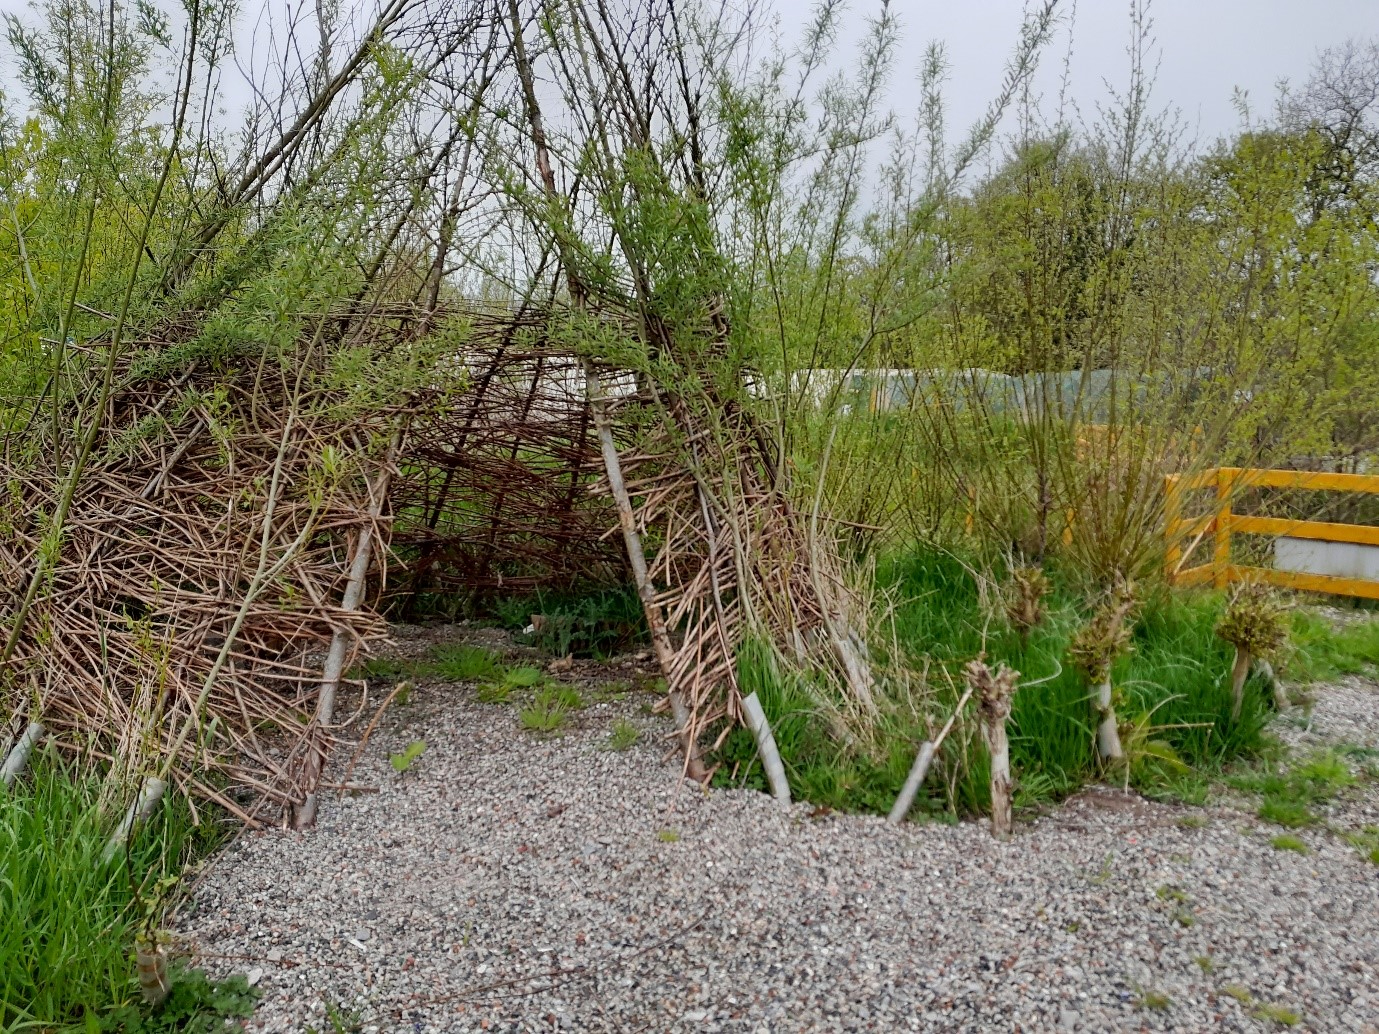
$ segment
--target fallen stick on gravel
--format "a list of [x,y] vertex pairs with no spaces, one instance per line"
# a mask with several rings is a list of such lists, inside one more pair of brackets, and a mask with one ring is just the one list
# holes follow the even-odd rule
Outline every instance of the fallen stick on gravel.
[[785,805],[791,804],[791,795],[786,775],[773,734],[757,694],[753,692],[743,699],[743,706],[748,725],[754,737],[767,779],[776,800]]
[[10,751],[0,772],[0,779],[6,787],[10,787],[24,770],[34,746],[40,741],[46,730],[40,722],[31,722],[25,731]]
[[1002,663],[994,673],[981,659],[975,659],[966,666],[966,673],[969,684],[979,695],[979,711],[983,724],[983,734],[990,756],[991,825],[993,835],[1002,838],[1009,837],[1012,827],[1011,782],[1009,758],[1009,744],[1006,727],[1019,674]]
[[892,826],[901,824],[912,806],[914,799],[926,776],[934,756],[953,726],[973,692],[973,688],[969,685],[948,720],[935,739],[931,741],[926,740],[921,746],[914,763],[887,819]]
[[137,800],[131,804],[120,824],[112,835],[101,856],[102,863],[108,864],[118,852],[124,849],[136,824],[148,818],[168,787],[168,783],[165,779],[155,776],[150,776],[145,779]]

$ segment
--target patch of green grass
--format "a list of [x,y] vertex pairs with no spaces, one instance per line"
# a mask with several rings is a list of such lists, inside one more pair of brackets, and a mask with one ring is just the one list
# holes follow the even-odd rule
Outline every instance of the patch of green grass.
[[1302,1021],[1299,1013],[1287,1007],[1275,1004],[1265,1004],[1261,1003],[1253,1014],[1255,1018],[1269,1020],[1284,1026],[1295,1026]]
[[1204,828],[1208,823],[1206,817],[1199,814],[1190,814],[1179,817],[1175,822],[1179,827],[1187,829],[1197,829]]
[[390,755],[390,762],[395,771],[401,774],[409,770],[416,760],[420,758],[427,748],[425,740],[418,740],[408,744],[402,752]]
[[1159,886],[1156,890],[1156,896],[1162,901],[1170,901],[1182,903],[1190,900],[1189,895],[1180,888],[1173,885],[1166,884]]
[[1379,827],[1369,826],[1359,831],[1344,834],[1345,839],[1372,863],[1379,865]]
[[[186,802],[171,794],[132,840],[127,859],[104,864],[100,858],[109,832],[108,815],[99,808],[100,782],[45,752],[35,758],[30,777],[8,791],[0,787],[0,1030],[66,1029],[80,1025],[93,1030],[110,1015],[142,1016],[131,953],[134,936],[150,912],[157,923],[168,892],[186,865],[215,846],[212,828],[194,829]],[[186,976],[189,987],[201,978]]]
[[541,669],[530,666],[522,666],[505,669],[501,680],[504,685],[516,689],[528,689],[539,685],[545,680],[545,676]]
[[1227,984],[1222,987],[1220,991],[1228,996],[1245,1005],[1251,1005],[1254,1001],[1254,997],[1252,993],[1242,985],[1236,984]]
[[562,706],[558,691],[551,687],[546,687],[537,693],[531,705],[520,711],[519,718],[522,727],[530,731],[546,734],[552,734],[564,726],[567,715],[567,708]]
[[1295,852],[1304,855],[1310,853],[1310,849],[1302,839],[1292,834],[1282,834],[1272,838],[1270,842],[1275,849]]
[[370,657],[349,671],[349,677],[353,679],[400,679],[412,674],[415,666],[411,662],[396,658],[382,657]]
[[1353,785],[1356,781],[1347,763],[1334,753],[1326,752],[1313,756],[1293,770],[1293,776],[1306,784],[1312,796],[1316,799],[1330,799],[1343,790]]
[[448,681],[477,681],[498,679],[502,670],[501,657],[490,650],[467,644],[445,644],[432,648],[429,662],[423,666],[424,673]]
[[251,1017],[258,994],[241,975],[221,981],[212,981],[200,970],[180,968],[170,972],[170,989],[167,997],[156,1009],[130,1004],[121,1007],[102,1017],[96,1029],[113,1034],[228,1034],[243,1029],[238,1021]]
[[1202,973],[1209,975],[1215,971],[1217,967],[1213,959],[1208,955],[1199,955],[1194,957],[1194,961]]
[[1266,798],[1260,805],[1257,811],[1258,817],[1265,821],[1289,828],[1301,828],[1316,822],[1317,818],[1304,803],[1296,800],[1272,796]]
[[480,702],[492,704],[499,704],[507,702],[513,693],[512,687],[502,682],[484,682],[479,685],[476,691],[476,695]]
[[1263,798],[1257,813],[1261,819],[1291,828],[1298,828],[1315,823],[1318,819],[1313,809],[1330,801],[1354,783],[1355,779],[1344,759],[1334,752],[1321,752],[1289,769],[1267,764],[1261,768],[1236,772],[1226,778],[1228,785],[1248,793],[1258,794]]
[[480,683],[477,692],[479,700],[486,703],[502,703],[508,701],[516,691],[536,688],[546,683],[546,676],[539,668],[528,666],[519,666],[501,670],[497,679]]
[[556,702],[566,711],[582,710],[586,705],[579,691],[575,687],[564,685],[558,685],[554,687]]
[[631,683],[624,681],[613,681],[615,682],[602,683],[592,687],[591,693],[596,700],[618,702],[626,699],[632,690]]
[[1142,992],[1136,1002],[1138,1008],[1156,1011],[1167,1011],[1171,1005],[1171,998],[1165,993],[1158,991],[1148,990]]
[[1287,659],[1287,669],[1290,675],[1299,681],[1328,681],[1343,675],[1359,673],[1379,664],[1379,621],[1373,620],[1351,623],[1340,629],[1335,628],[1331,622],[1317,615],[1299,610],[1292,615],[1291,646]]
[[664,843],[674,843],[681,841],[681,836],[679,832],[673,829],[662,829],[657,832],[657,839]]
[[639,740],[640,732],[635,725],[624,719],[618,719],[614,724],[605,743],[605,749],[612,751],[621,751],[629,749]]
[[[1045,601],[1047,618],[1026,637],[986,619],[974,575],[956,557],[936,550],[919,550],[882,564],[878,580],[900,599],[894,614],[896,638],[912,669],[929,669],[940,713],[956,704],[963,664],[984,651],[989,664],[1004,662],[1024,674],[1008,724],[1016,808],[1034,808],[1060,799],[1106,774],[1096,754],[1093,715],[1087,686],[1067,657],[1069,641],[1083,619],[1084,600],[1053,577],[1054,591]],[[1129,759],[1128,769],[1113,773],[1149,796],[1203,803],[1212,780],[1227,763],[1262,752],[1272,709],[1270,694],[1259,680],[1249,682],[1240,719],[1232,721],[1229,676],[1233,652],[1214,632],[1223,604],[1219,594],[1161,594],[1145,601],[1135,627],[1133,649],[1112,671]],[[927,730],[905,708],[889,708],[880,719],[876,742],[864,750],[840,743],[818,701],[830,699],[829,687],[810,685],[807,676],[777,671],[766,650],[747,642],[736,659],[743,693],[757,692],[770,722],[795,796],[841,810],[886,813],[894,801]],[[951,736],[934,764],[951,775],[948,780],[931,780],[915,806],[915,814],[985,814],[989,808],[989,762],[976,737]],[[731,729],[718,756],[720,785],[766,786],[750,732]]]

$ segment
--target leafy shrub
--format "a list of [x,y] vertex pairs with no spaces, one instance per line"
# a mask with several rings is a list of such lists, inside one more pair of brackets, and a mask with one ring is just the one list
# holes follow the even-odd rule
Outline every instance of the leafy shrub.
[[519,633],[531,624],[533,632],[526,634],[527,642],[556,657],[567,656],[605,658],[625,650],[646,638],[645,620],[640,600],[630,588],[569,594],[539,592],[528,596],[496,601],[491,606],[492,613],[503,626]]
[[148,1010],[131,1004],[120,1007],[102,1019],[98,1029],[113,1034],[220,1034],[243,1029],[236,1021],[251,1017],[258,992],[249,986],[243,976],[235,976],[223,981],[211,981],[202,970],[184,969],[173,970],[168,997],[156,1009]]

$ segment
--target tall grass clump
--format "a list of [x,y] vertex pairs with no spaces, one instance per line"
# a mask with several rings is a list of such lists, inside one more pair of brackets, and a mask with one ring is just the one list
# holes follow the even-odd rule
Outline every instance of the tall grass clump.
[[[878,578],[895,593],[895,640],[912,670],[927,670],[926,687],[933,713],[943,714],[957,704],[962,666],[976,656],[1025,673],[1008,722],[1016,807],[1055,800],[1107,774],[1149,793],[1196,793],[1199,782],[1234,758],[1253,756],[1264,748],[1264,728],[1271,714],[1264,691],[1247,691],[1239,719],[1232,719],[1231,648],[1215,634],[1225,603],[1218,594],[1148,593],[1135,619],[1130,647],[1109,665],[1125,756],[1122,766],[1108,773],[1097,754],[1097,712],[1085,677],[1074,661],[1073,645],[1086,620],[1083,600],[1066,578],[1052,577],[1040,624],[1030,627],[1009,621],[997,584],[969,561],[939,549],[919,549],[884,563]],[[750,647],[738,657],[743,690],[757,690],[773,728],[793,788],[800,797],[833,807],[872,811],[888,810],[903,781],[917,744],[927,737],[922,722],[908,709],[892,708],[880,719],[875,743],[859,744],[841,735],[820,696],[801,678],[784,679]],[[985,814],[990,805],[988,759],[970,714],[941,750],[929,788],[928,809],[956,814]],[[727,776],[752,786],[763,785],[748,735],[738,729],[724,743]]]
[[132,954],[135,935],[150,921],[155,927],[167,902],[166,895],[187,862],[210,845],[194,828],[184,801],[173,797],[133,836],[127,859],[104,864],[100,858],[112,825],[110,814],[100,807],[101,782],[47,753],[37,761],[30,779],[0,793],[0,1031],[61,1029],[84,1022],[90,1024],[111,1009],[136,1005],[139,994]]

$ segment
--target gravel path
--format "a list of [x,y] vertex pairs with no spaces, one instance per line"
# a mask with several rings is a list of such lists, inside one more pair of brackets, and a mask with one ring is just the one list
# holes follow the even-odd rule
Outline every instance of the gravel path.
[[[540,739],[520,731],[514,707],[480,704],[465,687],[422,685],[414,701],[387,714],[353,777],[381,792],[328,798],[314,834],[246,833],[210,870],[180,922],[213,971],[248,971],[263,993],[251,1031],[680,1031],[1269,1031],[1291,1012],[1305,1031],[1379,1033],[1379,869],[1336,834],[1304,830],[1311,854],[1274,850],[1269,840],[1280,831],[1239,810],[1171,808],[1105,789],[1091,790],[997,844],[980,823],[889,828],[881,818],[815,814],[808,804],[782,810],[765,794],[698,790],[680,783],[656,739],[666,730],[635,691],[591,705],[560,738]],[[1348,679],[1335,722],[1351,742],[1379,743],[1379,684]],[[1379,789],[1371,780],[1332,814],[1346,829],[1379,822]],[[621,715],[644,728],[643,743],[620,753],[600,749],[609,727]],[[417,738],[428,742],[425,755],[400,777],[387,757]],[[1322,690],[1307,737],[1317,736],[1334,703]]]

